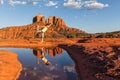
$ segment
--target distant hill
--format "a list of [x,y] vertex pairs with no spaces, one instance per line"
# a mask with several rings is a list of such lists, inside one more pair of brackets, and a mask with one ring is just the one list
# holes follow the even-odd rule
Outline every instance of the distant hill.
[[59,18],[55,16],[51,16],[47,19],[44,19],[46,18],[42,15],[40,14],[36,16],[33,19],[33,23],[28,25],[22,26],[13,26],[0,29],[0,38],[3,39],[26,39],[35,38],[39,38],[41,37],[41,33],[37,34],[36,31],[37,25],[39,25],[39,28],[42,29],[46,24],[50,24],[51,23],[55,25],[53,26],[51,26],[45,33],[45,37],[50,38],[57,38],[61,37],[61,38],[65,37],[70,38],[82,37],[89,36],[87,35],[89,34],[84,31],[74,28],[72,28],[68,27],[62,18]]
[[92,34],[92,37],[97,38],[120,38],[120,31],[113,31],[115,32],[110,32],[102,33],[98,33]]

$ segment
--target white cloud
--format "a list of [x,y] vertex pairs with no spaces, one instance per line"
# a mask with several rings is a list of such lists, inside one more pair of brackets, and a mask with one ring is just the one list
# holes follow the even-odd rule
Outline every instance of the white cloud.
[[50,1],[46,4],[45,5],[49,7],[50,6],[55,6],[59,3],[57,2]]
[[3,4],[5,2],[2,0],[0,0],[0,4]]
[[8,3],[13,6],[16,5],[25,5],[29,4],[36,5],[37,3],[38,2],[34,0],[26,1],[14,0],[9,0]]
[[[102,9],[106,7],[110,7],[108,6],[110,5],[102,3],[97,0],[64,0],[63,6],[66,7],[74,8],[81,9]],[[60,7],[59,6],[58,2],[57,2],[50,0],[51,1],[47,0],[0,0],[0,4],[4,4],[6,1],[9,5],[13,6],[18,5],[27,5],[31,4],[32,5],[36,5],[41,2],[42,3],[44,3],[42,4],[48,7],[53,6],[56,8]]]
[[36,5],[39,3],[35,0],[30,0],[32,1],[28,1],[27,4],[31,4]]
[[24,1],[17,1],[9,0],[8,3],[13,6],[19,4],[21,4],[24,5],[28,3]]
[[71,0],[67,0],[67,2],[63,4],[63,6],[68,7],[77,8],[81,8],[82,4],[82,2],[80,1]]
[[110,6],[107,4],[100,3],[95,1],[96,2],[93,2],[85,4],[85,7],[88,9],[100,9]]
[[92,9],[100,9],[110,6],[108,4],[104,4],[99,2],[96,0],[89,0],[85,1],[79,0],[68,0],[64,2],[63,5],[65,7],[79,8],[83,8]]
[[55,78],[59,78],[59,76],[55,74],[50,73],[46,73],[46,75],[40,77],[39,79],[42,80],[54,80]]
[[71,72],[73,72],[74,74],[75,70],[75,66],[73,65],[69,65],[71,66],[65,66],[63,67],[64,71]]

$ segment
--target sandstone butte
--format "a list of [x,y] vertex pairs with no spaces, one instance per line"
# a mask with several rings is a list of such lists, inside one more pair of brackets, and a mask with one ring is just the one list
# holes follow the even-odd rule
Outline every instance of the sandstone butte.
[[[43,15],[38,15],[33,18],[33,24],[24,26],[6,28],[0,30],[0,38],[1,36],[0,43],[0,47],[21,47],[30,48],[49,47],[60,47],[66,50],[74,61],[76,66],[76,69],[78,73],[79,78],[82,80],[119,80],[120,78],[120,38],[71,38],[61,37],[60,31],[71,32],[69,31],[76,32],[81,32],[86,34],[86,32],[80,30],[67,27],[64,21],[59,20],[54,16],[48,18],[48,20],[47,21]],[[59,26],[60,27],[54,28],[50,28],[46,34],[47,37],[43,43],[41,43],[41,40],[40,35],[37,39],[35,36],[36,25],[40,25],[41,27],[47,23],[53,23],[58,26],[58,22],[56,21],[60,21]],[[55,34],[54,36],[55,38],[51,38],[50,36],[51,34]],[[60,36],[58,37],[56,39],[55,35]],[[5,31],[8,30],[8,32]],[[28,37],[25,36],[27,35]],[[30,37],[29,39],[27,38]]]
[[45,25],[45,24],[50,23],[54,24],[55,26],[59,26],[66,27],[66,25],[63,19],[62,18],[58,18],[55,16],[50,16],[47,21],[44,16],[41,14],[39,14],[33,18],[33,23],[40,22]]
[[0,50],[0,80],[15,80],[19,77],[20,73],[21,69],[22,71],[22,66],[20,62],[18,61],[18,57],[16,53],[10,52],[11,51]]
[[53,25],[46,31],[45,36],[45,37],[50,38],[61,38],[70,37],[74,37],[78,36],[82,34],[86,35],[88,34],[84,31],[74,28],[72,28],[68,27],[62,18],[54,17],[56,16],[51,16],[47,19],[44,19],[46,18],[42,15],[40,14],[36,16],[33,18],[33,23],[31,24],[26,25],[22,26],[12,26],[0,29],[0,39],[31,39],[40,38],[41,36],[41,34],[40,33],[36,33],[37,26],[39,26],[40,31],[46,24],[55,24]]

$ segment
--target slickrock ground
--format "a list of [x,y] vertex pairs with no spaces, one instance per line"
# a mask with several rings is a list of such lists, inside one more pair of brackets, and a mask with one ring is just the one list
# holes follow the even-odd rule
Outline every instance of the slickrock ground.
[[18,57],[16,53],[10,52],[11,51],[0,50],[0,80],[15,80],[19,77],[20,73],[20,72],[22,69],[21,63],[18,61]]
[[75,44],[69,45],[61,45],[59,46],[67,50],[71,57],[72,57],[76,64],[76,69],[78,70],[79,76],[81,80],[120,80],[120,38],[98,38],[92,39],[94,38],[90,39],[91,38],[87,39],[73,39],[71,40],[75,42]]
[[45,39],[45,42],[41,43],[40,41],[41,41],[40,39],[22,40],[0,40],[0,47],[28,47],[32,48],[41,47],[48,47],[52,46],[53,47],[58,46],[67,50],[71,57],[72,57],[76,64],[76,69],[78,73],[81,80],[120,80],[120,38],[77,38],[72,39],[68,38],[69,39],[63,38],[56,38],[52,39],[52,38],[50,39]]
[[41,39],[32,39],[28,40],[22,39],[15,39],[11,40],[13,39],[0,40],[0,47],[18,47],[29,48],[42,47],[55,47],[59,45],[60,44],[71,44],[74,42],[66,38],[58,38],[60,39],[56,38],[57,39],[51,38],[46,38],[44,42],[41,42]]

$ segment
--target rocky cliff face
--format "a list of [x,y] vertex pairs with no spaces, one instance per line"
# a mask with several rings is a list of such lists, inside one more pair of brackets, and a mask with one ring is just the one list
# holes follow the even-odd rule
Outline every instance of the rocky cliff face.
[[56,17],[54,16],[50,16],[48,19],[48,23],[56,24]]
[[63,19],[62,18],[58,18],[54,16],[50,16],[48,19],[48,23],[51,23],[55,25],[55,26],[59,26],[66,27],[66,25]]
[[63,19],[55,17],[56,16],[50,16],[47,21],[44,16],[40,14],[36,16],[33,18],[33,24],[22,26],[13,26],[5,28],[0,29],[0,38],[3,39],[24,39],[35,38],[39,38],[41,37],[41,33],[36,33],[37,26],[39,25],[39,29],[41,30],[46,24],[51,23],[55,25],[53,26],[52,26],[46,31],[45,36],[45,37],[50,38],[55,38],[62,37],[60,38],[67,37],[80,37],[81,34],[87,34],[87,33],[81,30],[75,28],[71,28],[67,26],[66,25]]
[[36,29],[35,25],[27,25],[25,26],[15,26],[4,28],[0,30],[0,38],[5,39],[24,39],[29,37],[30,38],[34,38],[35,30]]
[[63,19],[61,18],[59,18],[55,16],[51,16],[47,19],[45,19],[45,17],[43,15],[39,14],[33,18],[33,23],[40,22],[43,24],[47,24],[51,23],[55,25],[55,26],[59,26],[66,27],[66,25]]
[[38,22],[39,24],[39,22],[45,25],[46,23],[45,17],[41,14],[39,14],[33,18],[33,23]]

